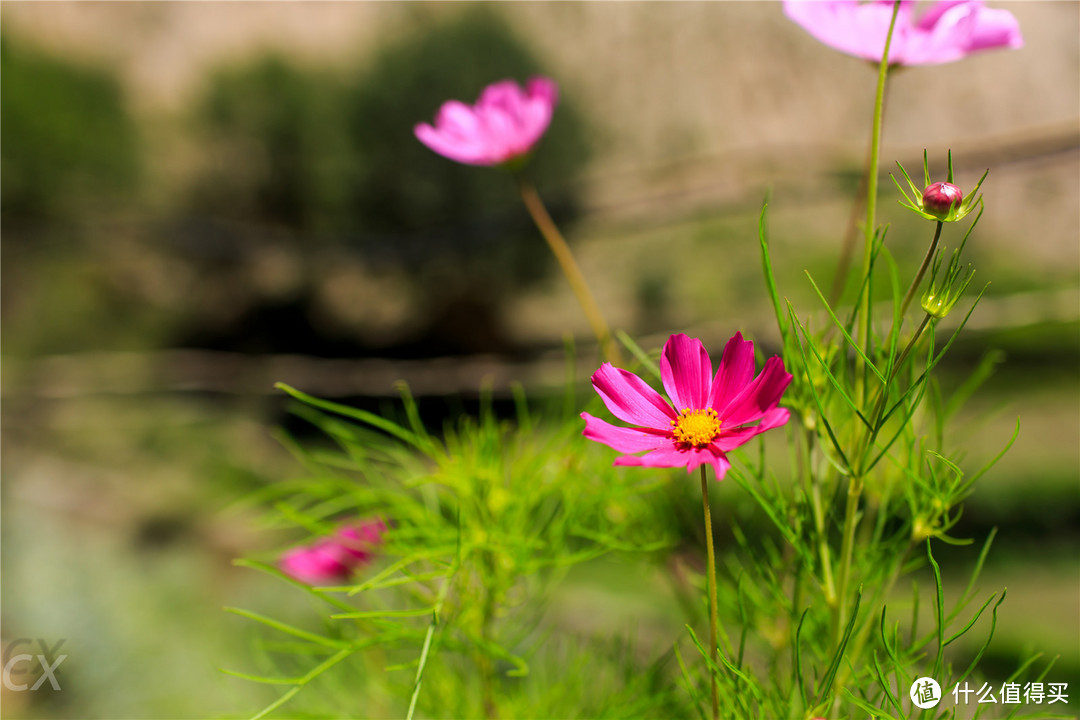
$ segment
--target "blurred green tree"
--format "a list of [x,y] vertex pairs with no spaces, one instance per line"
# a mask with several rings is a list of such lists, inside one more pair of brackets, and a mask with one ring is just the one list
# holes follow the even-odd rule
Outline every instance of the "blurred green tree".
[[274,53],[244,64],[219,70],[211,77],[207,89],[195,112],[207,163],[203,177],[192,189],[192,205],[198,211],[242,221],[280,224],[297,231],[328,230],[340,212],[347,184],[349,147],[341,116],[341,88],[333,74],[304,68]]
[[69,222],[92,212],[100,215],[103,204],[129,201],[125,196],[136,188],[141,169],[140,144],[136,125],[127,108],[119,81],[107,71],[54,57],[14,40],[6,34],[0,38],[0,171],[4,177],[0,190],[0,215],[4,232],[17,231],[8,239],[24,236],[27,231]]
[[[344,80],[332,72],[303,68],[274,55],[216,74],[196,112],[210,160],[208,172],[193,193],[193,210],[222,218],[284,226],[309,247],[332,244],[358,254],[373,270],[407,271],[425,316],[414,323],[419,328],[403,355],[509,350],[500,327],[500,306],[509,294],[542,276],[550,266],[547,250],[516,196],[512,180],[501,171],[459,165],[434,154],[413,137],[414,124],[431,120],[441,103],[452,98],[472,102],[486,85],[507,77],[522,81],[544,69],[492,7],[470,6],[452,13],[416,7],[409,30],[376,52]],[[542,191],[570,180],[583,167],[589,153],[581,115],[564,99],[528,171]],[[556,219],[571,220],[576,210],[570,198],[549,197]]]

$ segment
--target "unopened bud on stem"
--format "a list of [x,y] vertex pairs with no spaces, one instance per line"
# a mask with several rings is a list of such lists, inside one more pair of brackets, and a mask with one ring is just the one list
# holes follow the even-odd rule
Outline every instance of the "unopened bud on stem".
[[987,173],[982,176],[967,196],[953,182],[953,171],[951,150],[949,154],[949,167],[946,181],[931,183],[927,155],[924,150],[924,191],[920,191],[903,166],[896,163],[910,190],[910,194],[893,175],[893,179],[903,197],[899,204],[926,219],[940,222],[955,222],[963,219],[977,206],[981,204],[980,187]]
[[956,185],[946,182],[935,182],[928,186],[922,194],[922,208],[926,213],[934,216],[941,221],[948,218],[953,211],[960,206],[963,200],[963,193]]

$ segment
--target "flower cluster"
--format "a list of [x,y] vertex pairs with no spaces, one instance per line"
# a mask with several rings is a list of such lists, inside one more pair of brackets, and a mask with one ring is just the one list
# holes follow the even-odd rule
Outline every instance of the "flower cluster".
[[717,373],[713,376],[711,360],[701,341],[682,334],[672,335],[665,345],[661,359],[661,379],[673,406],[636,375],[605,362],[592,376],[592,384],[609,410],[618,418],[638,427],[617,427],[584,412],[585,436],[624,454],[616,459],[615,464],[654,467],[686,467],[688,472],[704,464],[711,464],[719,481],[731,465],[726,454],[761,433],[784,424],[789,420],[789,410],[777,407],[781,397],[792,378],[779,357],[771,357],[756,378],[753,343],[736,333],[726,344]]
[[371,520],[340,528],[331,536],[323,538],[312,544],[295,548],[282,556],[279,562],[280,569],[293,578],[312,585],[325,584],[347,580],[355,570],[371,561],[374,548],[380,544],[387,528],[383,520]]

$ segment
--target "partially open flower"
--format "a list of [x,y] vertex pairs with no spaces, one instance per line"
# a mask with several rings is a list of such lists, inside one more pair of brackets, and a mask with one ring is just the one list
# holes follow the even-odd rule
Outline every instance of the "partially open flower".
[[927,154],[924,150],[924,191],[919,189],[899,162],[897,164],[910,189],[910,195],[894,176],[891,176],[904,198],[899,203],[924,218],[941,222],[954,222],[964,219],[982,200],[978,192],[989,171],[984,173],[970,193],[966,197],[959,187],[953,184],[953,165],[950,150],[948,158],[948,167],[947,182],[930,182]]
[[[982,0],[936,0],[916,17],[914,0],[902,0],[890,46],[889,64],[905,66],[946,63],[961,59],[976,51],[998,48],[1019,48],[1024,46],[1018,22],[1009,10],[987,8]],[[893,11],[893,0],[784,0],[785,14],[821,42],[843,52],[876,63],[881,61]]]
[[415,136],[433,151],[460,163],[483,166],[491,166],[523,161],[548,128],[558,99],[558,89],[555,82],[545,77],[536,77],[529,80],[524,91],[514,80],[504,80],[490,85],[484,89],[475,105],[470,106],[456,100],[446,101],[437,113],[434,126],[426,123],[418,123],[414,129]]
[[374,548],[381,543],[386,526],[381,519],[343,527],[332,535],[305,546],[298,547],[284,554],[279,561],[279,567],[285,573],[302,582],[314,585],[324,585],[347,580],[356,569],[370,562]]
[[781,396],[792,379],[779,356],[770,358],[755,378],[753,344],[737,333],[727,343],[717,372],[713,377],[711,361],[701,341],[682,334],[672,335],[665,345],[661,359],[661,377],[671,403],[634,374],[605,363],[592,376],[592,384],[613,415],[637,427],[618,427],[585,413],[585,437],[602,443],[621,453],[614,464],[654,467],[686,467],[689,472],[704,464],[711,464],[719,481],[730,466],[727,453],[767,430],[784,425],[789,420],[789,410],[778,407]]

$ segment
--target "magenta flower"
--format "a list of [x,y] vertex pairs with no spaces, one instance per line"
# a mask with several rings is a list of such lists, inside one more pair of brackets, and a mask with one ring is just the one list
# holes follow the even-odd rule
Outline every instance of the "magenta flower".
[[[902,0],[890,48],[889,61],[891,65],[922,65],[952,62],[979,50],[1022,47],[1023,42],[1017,19],[1008,10],[987,8],[981,0],[936,0],[916,18],[913,0]],[[843,52],[874,62],[881,60],[893,10],[893,0],[873,0],[869,2],[854,0],[783,0],[786,15],[823,43]]]
[[380,519],[341,528],[331,536],[321,539],[310,545],[298,547],[285,553],[279,561],[279,568],[288,575],[302,582],[314,585],[323,585],[347,580],[356,569],[370,562],[375,547],[381,543],[386,526]]
[[671,404],[634,374],[605,363],[592,376],[592,384],[610,411],[618,418],[637,427],[618,427],[585,413],[585,436],[624,454],[615,460],[615,465],[658,467],[686,467],[688,472],[706,463],[711,464],[719,481],[730,466],[726,454],[762,432],[786,424],[790,411],[777,406],[784,391],[792,379],[778,356],[771,357],[755,378],[753,344],[738,333],[727,342],[716,376],[712,375],[711,361],[701,341],[682,334],[672,335],[665,345],[661,360],[661,378]]
[[514,80],[505,80],[490,85],[484,89],[475,105],[471,107],[459,101],[453,100],[444,103],[436,115],[434,127],[426,123],[418,123],[414,129],[415,136],[433,151],[458,162],[473,165],[489,166],[502,164],[527,155],[549,126],[558,97],[558,89],[555,82],[545,77],[536,77],[529,80],[525,91]]

